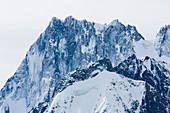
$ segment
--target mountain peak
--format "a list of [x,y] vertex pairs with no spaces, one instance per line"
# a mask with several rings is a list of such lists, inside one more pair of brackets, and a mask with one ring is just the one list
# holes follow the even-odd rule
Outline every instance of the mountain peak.
[[74,19],[72,15],[68,16],[64,19],[66,20],[70,20]]
[[64,21],[65,22],[67,23],[68,21],[70,24],[71,21],[78,20],[76,19],[72,16],[71,15],[67,17],[66,17]]
[[59,24],[57,23],[61,23],[61,20],[55,17],[52,17],[52,18],[49,25],[51,27],[57,25]]
[[164,55],[168,57],[170,57],[170,24],[168,25],[166,25],[160,29],[160,30],[156,37],[155,43],[155,47],[158,52],[158,53],[160,57]]
[[56,17],[52,17],[51,22],[56,21],[58,19]]
[[109,25],[115,26],[118,25],[124,25],[117,19],[116,19],[112,21]]
[[[110,67],[105,69],[111,71],[112,71],[111,64],[115,66],[125,59],[132,55],[132,61],[137,62],[136,57],[131,54],[135,54],[134,45],[134,40],[137,41],[141,39],[141,35],[135,30],[128,29],[117,19],[111,22],[111,25],[106,28],[100,25],[96,26],[92,23],[84,20],[82,21],[75,19],[71,16],[67,16],[63,22],[55,17],[52,18],[49,25],[45,31],[31,47],[27,53],[27,55],[21,64],[17,72],[6,84],[0,93],[0,109],[4,110],[4,107],[14,107],[8,103],[7,99],[13,98],[12,102],[15,102],[15,100],[25,99],[24,102],[26,107],[23,109],[27,112],[31,108],[38,105],[39,102],[48,101],[52,98],[52,96],[55,86],[60,83],[62,79],[69,73],[79,68],[85,68],[89,66],[89,64],[97,61],[100,59],[107,58],[99,62],[99,64],[104,64],[102,66]],[[89,70],[87,70],[83,75],[87,77]],[[17,108],[16,109],[20,107],[20,101],[16,104]],[[100,67],[96,66],[101,70],[101,66]],[[130,59],[127,61],[131,61]]]
[[166,34],[170,28],[170,23],[169,25],[165,25],[165,26],[161,28],[158,34]]

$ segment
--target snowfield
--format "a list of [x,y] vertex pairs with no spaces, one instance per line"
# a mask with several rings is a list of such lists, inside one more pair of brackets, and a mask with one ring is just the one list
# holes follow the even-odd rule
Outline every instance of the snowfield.
[[170,25],[161,28],[157,36],[155,43],[145,40],[143,36],[140,34],[135,26],[128,25],[126,26],[117,20],[112,21],[109,25],[105,24],[103,25],[92,22],[88,22],[87,20],[78,20],[70,16],[62,20],[53,17],[46,29],[39,37],[35,43],[31,46],[21,64],[12,77],[8,79],[6,83],[0,92],[0,113],[45,113],[104,113],[122,113],[126,112],[135,113],[143,112],[152,113],[168,113],[169,109],[169,91],[170,83],[169,85],[170,65]]
[[141,40],[137,42],[134,42],[134,48],[136,53],[135,53],[138,58],[140,59],[141,58],[145,58],[143,57],[148,56],[152,58],[153,58],[158,61],[164,61],[169,64],[170,64],[170,57],[164,56],[159,57],[158,52],[155,50],[154,43],[150,41],[146,40]]
[[[52,112],[59,113],[65,113],[63,112],[70,113],[101,113],[105,112],[110,113],[122,113],[126,111],[127,110],[131,110],[131,112],[133,108],[136,113],[139,112],[140,105],[145,92],[145,83],[146,82],[133,80],[117,74],[113,72],[103,71],[95,77],[84,81],[77,82],[70,86],[60,93],[57,94],[46,112],[49,113],[54,113]],[[136,105],[135,109],[133,107]]]

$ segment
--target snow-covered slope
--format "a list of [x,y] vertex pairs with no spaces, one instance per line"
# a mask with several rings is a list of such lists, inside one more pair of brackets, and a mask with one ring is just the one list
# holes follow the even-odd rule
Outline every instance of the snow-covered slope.
[[160,30],[156,37],[155,43],[155,47],[159,55],[159,56],[163,56],[164,55],[168,57],[170,57],[170,24],[168,25],[166,25],[160,29]]
[[[33,113],[35,112],[39,113],[43,112],[56,113],[64,112],[69,113],[75,112],[75,113],[79,111],[84,113],[89,112],[91,113],[96,112],[101,112],[105,111],[106,113],[119,112],[134,112],[139,113],[137,112],[146,113],[144,112],[153,113],[168,113],[169,109],[168,107],[169,99],[169,91],[168,87],[170,86],[169,81],[170,72],[168,70],[166,63],[156,61],[152,58],[148,57],[148,56],[141,60],[134,55],[132,55],[127,59],[122,62],[116,67],[112,67],[111,63],[109,59],[103,59],[85,69],[78,69],[71,73],[67,75],[55,89],[53,94],[54,94],[50,101],[41,103],[39,103],[38,107],[31,109],[29,113]],[[133,99],[131,98],[137,98],[137,102]],[[139,94],[138,90],[139,91],[145,91]],[[141,88],[138,83],[142,83]],[[103,99],[108,101],[103,101]],[[128,99],[129,101],[125,100]]]
[[[55,97],[57,96],[62,97],[69,96],[73,94],[77,97],[82,99],[81,94],[84,96],[98,91],[98,93],[94,96],[98,97],[99,92],[103,89],[108,95],[104,95],[103,91],[100,93],[102,98],[98,98],[99,100],[96,104],[98,103],[95,110],[99,110],[106,108],[100,104],[109,102],[110,104],[115,105],[125,104],[121,110],[125,110],[126,106],[128,110],[139,110],[140,99],[144,96],[142,100],[141,112],[159,112],[161,111],[166,112],[170,109],[168,107],[169,91],[169,62],[168,55],[169,48],[163,49],[165,51],[158,56],[152,44],[144,39],[138,32],[134,26],[127,25],[127,27],[117,20],[112,21],[109,25],[102,25],[86,21],[87,20],[77,20],[70,16],[63,21],[54,17],[47,28],[30,48],[20,66],[11,78],[10,77],[0,92],[0,113],[12,113],[43,112],[52,108],[56,105]],[[109,95],[117,95],[113,98],[117,98],[121,97],[123,99],[122,94],[117,94],[125,90],[125,94],[133,95],[132,87],[128,88],[129,92],[126,91],[130,84],[129,80],[133,81],[134,84],[141,84],[140,87],[143,87],[143,83],[145,84],[145,89],[141,89],[141,92],[146,91],[145,95],[140,95],[139,101],[130,107],[129,105],[133,103],[130,99],[134,100],[138,96],[128,97],[130,103],[124,100],[115,103],[110,103]],[[73,92],[71,92],[68,96],[63,93],[70,89],[79,86],[75,84],[81,84],[86,89],[77,93],[81,95],[80,96]],[[86,88],[83,84],[86,82],[93,85],[98,85],[89,81],[107,80],[107,85],[93,87],[90,86]],[[122,83],[118,86],[111,86],[109,78],[112,74],[116,78],[112,80]],[[169,47],[169,38],[162,42],[160,47],[166,48],[162,46],[163,45]],[[107,87],[106,86],[114,88],[119,92],[107,91]],[[108,110],[112,110],[115,108],[104,104]],[[59,99],[62,106],[63,106],[63,99]],[[104,78],[105,73],[108,77]],[[138,88],[134,85],[133,89]],[[141,56],[144,58],[140,60]],[[168,33],[164,33],[169,35],[169,30]],[[121,85],[123,89],[120,88]],[[108,101],[104,101],[108,99]]]
[[66,74],[73,71],[77,68],[84,68],[88,66],[90,62],[95,62],[102,58],[109,58],[114,66],[123,60],[134,53],[133,43],[136,41],[142,40],[144,39],[138,32],[134,26],[125,26],[117,20],[113,21],[108,25],[101,25],[89,22],[85,20],[80,21],[73,18],[74,17],[69,16],[63,21],[60,20],[54,17],[50,22],[49,26],[47,28],[40,36],[37,40],[30,48],[21,64],[17,70],[11,78],[9,78],[5,85],[0,92],[0,107],[2,112],[4,109],[9,108],[11,113],[14,113],[8,101],[9,99],[14,103],[19,106],[18,101],[22,100],[23,104],[26,105],[25,112],[29,111],[32,107],[37,106],[39,102],[49,101],[53,94],[53,91],[55,87]]
[[140,110],[140,106],[142,103],[142,98],[144,98],[145,87],[145,83],[142,81],[136,81],[115,73],[104,70],[103,72],[99,73],[96,77],[92,78],[90,78],[87,80],[74,83],[74,84],[55,96],[52,102],[50,107],[44,112],[54,113],[52,112],[59,113],[65,113],[63,112],[70,113],[104,113],[102,112],[111,113],[115,113],[117,112],[122,113],[126,111],[135,112],[139,112]]
[[[147,56],[151,57],[152,58],[153,58],[158,61],[162,61],[163,63],[163,61],[169,64],[170,66],[170,57],[164,55],[160,57],[157,50],[155,49],[154,42],[146,40],[141,40],[137,42],[134,42],[134,46],[135,54],[138,58],[145,58]],[[169,52],[170,48],[166,48],[168,49],[167,52],[168,50]],[[170,43],[169,44],[170,46]]]

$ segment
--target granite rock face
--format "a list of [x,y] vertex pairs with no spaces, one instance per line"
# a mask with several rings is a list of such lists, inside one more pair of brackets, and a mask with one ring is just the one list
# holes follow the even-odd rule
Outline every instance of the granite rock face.
[[37,106],[39,102],[49,101],[53,94],[56,84],[60,83],[61,79],[67,74],[77,68],[86,68],[90,64],[99,60],[103,58],[108,58],[112,63],[115,66],[123,60],[134,53],[133,42],[145,39],[138,32],[134,26],[125,26],[117,20],[115,20],[108,25],[102,25],[94,23],[89,22],[85,20],[80,21],[73,18],[74,17],[69,16],[63,21],[54,17],[50,22],[49,26],[47,28],[40,36],[37,40],[30,48],[21,64],[17,70],[11,78],[9,78],[5,85],[0,92],[0,107],[2,112],[7,111],[11,108],[10,112],[17,112],[12,109],[12,103],[15,103],[15,107],[16,109],[21,107],[19,103],[23,103],[23,107],[22,112],[27,112],[33,107]]
[[170,57],[170,24],[168,25],[166,25],[160,29],[160,30],[156,37],[155,43],[155,47],[160,57],[164,55],[168,57]]
[[[102,25],[84,20],[80,21],[70,16],[63,21],[54,17],[53,17],[45,31],[40,36],[34,44],[30,48],[20,66],[11,78],[10,77],[0,92],[0,113],[36,113],[51,112],[49,113],[58,112],[71,112],[68,110],[75,110],[75,112],[82,110],[93,112],[126,112],[131,113],[135,112],[148,113],[169,113],[169,100],[170,96],[169,87],[170,65],[165,62],[158,60],[163,56],[170,57],[170,40],[170,25],[163,27],[157,35],[155,43],[155,48],[159,55],[159,58],[153,58],[145,55],[144,59],[138,58],[136,54],[140,52],[141,47],[146,48],[145,52],[149,53],[153,49],[148,49],[150,46],[144,40],[144,39],[134,26],[127,25],[127,27],[117,20],[112,21],[109,25]],[[90,103],[95,105],[93,107],[84,106],[83,101],[90,99],[94,100]],[[139,46],[137,50],[135,52],[135,46]],[[79,105],[76,109],[75,105]],[[79,86],[83,86],[80,89]],[[141,43],[137,42],[144,41]]]
[[142,60],[138,59],[137,59],[135,55],[133,55],[130,57],[122,62],[117,66],[113,69],[116,73],[121,74],[125,76],[134,80],[140,80],[145,81],[145,87],[146,91],[145,98],[143,98],[142,102],[141,111],[139,112],[144,113],[168,113],[170,109],[169,108],[170,89],[169,90],[170,83],[169,85],[170,77],[170,73],[168,64],[164,62],[159,62],[154,59],[147,56]]

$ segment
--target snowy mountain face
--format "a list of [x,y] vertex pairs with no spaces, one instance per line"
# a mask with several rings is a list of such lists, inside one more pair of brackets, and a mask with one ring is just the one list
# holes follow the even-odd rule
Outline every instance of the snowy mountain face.
[[159,55],[159,56],[163,56],[164,55],[168,57],[170,57],[170,48],[169,50],[170,46],[170,24],[168,25],[167,25],[164,27],[162,27],[156,37],[155,46],[156,49]]
[[113,69],[112,66],[112,65],[109,59],[105,59],[105,58],[101,60],[100,60],[94,64],[90,65],[88,68],[82,69],[78,68],[74,71],[70,73],[63,78],[59,84],[57,84],[53,93],[52,99],[50,101],[46,102],[39,103],[38,107],[37,108],[33,108],[30,112],[32,113],[37,112],[44,112],[47,108],[47,106],[50,106],[51,102],[51,101],[57,94],[61,92],[68,87],[72,85],[76,82],[87,80],[87,79],[92,78],[96,76],[101,72],[104,70],[105,70],[109,71]]
[[[133,42],[145,39],[137,32],[135,27],[128,25],[127,27],[122,24],[117,20],[113,21],[107,26],[97,24],[89,22],[85,20],[80,21],[75,19],[70,16],[63,21],[60,20],[54,17],[51,21],[45,32],[41,34],[37,41],[31,46],[20,66],[12,77],[7,81],[5,86],[1,89],[0,96],[0,104],[1,108],[11,108],[12,104],[10,106],[11,101],[15,103],[22,99],[26,110],[22,113],[27,112],[27,111],[38,104],[40,102],[47,101],[50,99],[47,97],[52,97],[53,90],[55,85],[59,83],[62,78],[68,73],[75,70],[77,68],[83,68],[90,64],[88,63],[95,62],[102,58],[109,58],[113,64],[113,65],[117,65],[118,63],[134,53]],[[15,108],[19,107],[19,104],[16,104]],[[15,112],[11,109],[11,111]]]
[[[145,86],[144,82],[132,80],[120,75],[115,74],[117,73],[113,73],[106,71],[104,71],[100,73],[95,77],[84,81],[78,82],[71,86],[67,88],[62,92],[57,94],[54,99],[49,108],[44,112],[49,112],[54,113],[54,112],[58,113],[62,113],[66,112],[71,113],[71,112],[78,113],[91,113],[114,112],[123,112],[128,111],[133,112],[137,112],[141,111],[139,106],[141,105],[143,96],[144,96]],[[105,78],[104,80],[102,79]]]
[[145,81],[145,86],[146,92],[145,97],[142,101],[142,107],[141,112],[156,113],[168,113],[169,111],[169,107],[170,89],[169,90],[170,83],[170,73],[168,64],[164,62],[158,62],[154,59],[147,56],[142,60],[137,59],[135,55],[133,55],[123,62],[121,62],[118,66],[113,69],[116,73],[123,75],[134,80],[140,80]]
[[62,113],[66,112],[71,113],[69,112],[80,113],[78,112],[85,113],[102,113],[104,112],[109,113],[118,112],[116,113],[128,112],[132,113],[133,112],[140,113],[138,112],[145,113],[168,113],[169,91],[168,86],[169,88],[169,77],[170,73],[167,68],[167,64],[155,61],[153,58],[147,57],[142,60],[137,59],[135,55],[131,55],[127,60],[125,60],[115,67],[112,67],[111,63],[109,59],[103,59],[92,65],[88,68],[84,69],[78,69],[64,77],[64,78],[61,82],[61,84],[57,85],[54,91],[54,95],[49,102],[40,103],[37,108],[32,109],[29,113],[39,113],[43,112],[52,113]]
[[[159,56],[155,50],[151,51],[154,47],[151,47],[138,32],[134,26],[125,26],[117,20],[112,21],[109,25],[101,25],[96,23],[92,23],[85,20],[79,21],[70,16],[63,21],[60,20],[54,17],[47,28],[30,48],[20,66],[11,78],[10,77],[0,92],[0,113],[41,113],[45,112],[54,113],[52,112],[60,113],[64,112],[69,113],[73,111],[76,113],[89,113],[93,112],[97,113],[104,112],[110,113],[115,112],[132,112],[165,113],[169,111],[168,105],[169,101],[169,74],[170,76],[169,67],[169,57],[165,55],[166,49],[162,53],[166,56]],[[145,57],[146,56],[150,56],[153,51],[155,53],[151,57]],[[144,57],[144,59],[139,59],[140,57]],[[163,44],[168,42],[166,40]]]

